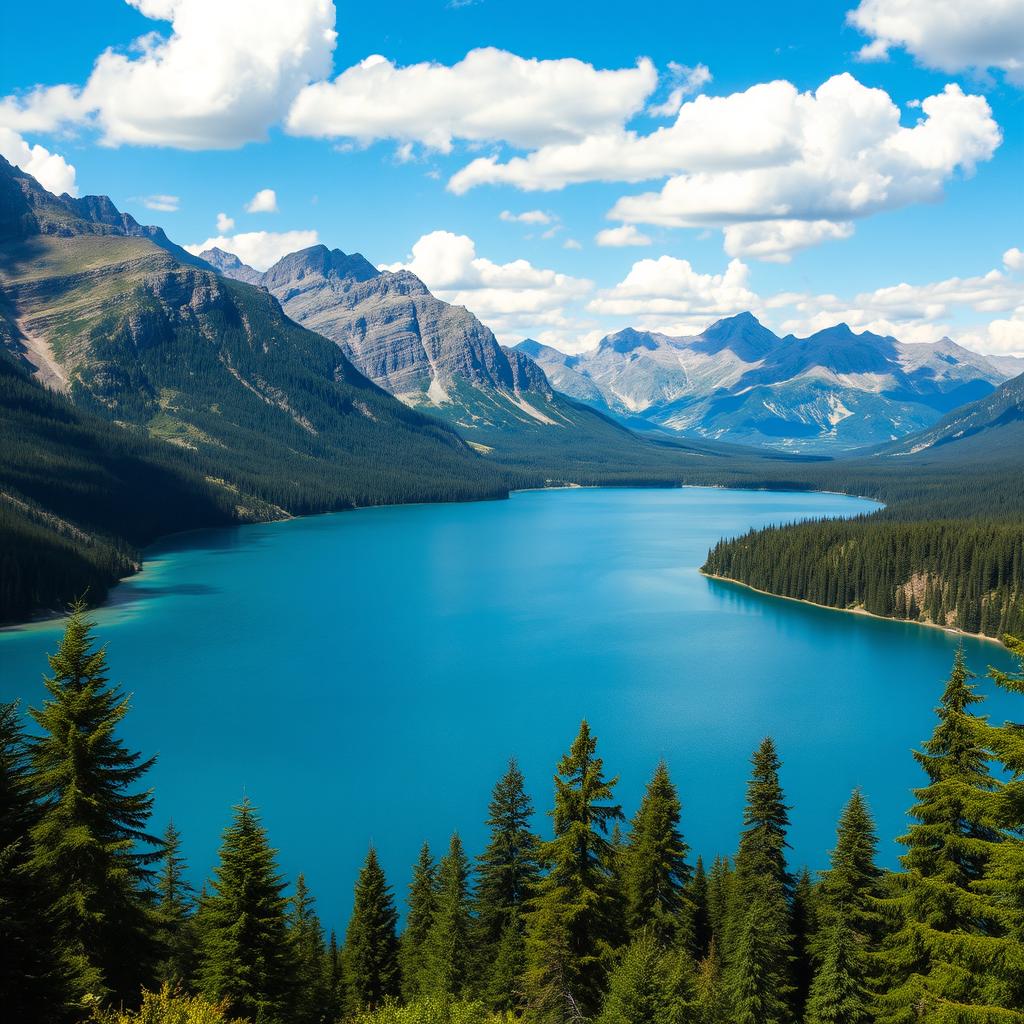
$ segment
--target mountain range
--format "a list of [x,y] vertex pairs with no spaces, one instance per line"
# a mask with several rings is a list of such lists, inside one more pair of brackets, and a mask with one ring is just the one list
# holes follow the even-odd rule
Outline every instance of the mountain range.
[[868,332],[856,333],[842,323],[803,338],[777,336],[748,312],[717,321],[699,335],[684,337],[627,329],[604,338],[595,349],[575,356],[527,339],[517,348],[541,364],[555,389],[632,424],[665,429],[685,435],[797,452],[837,452],[888,442],[929,427],[950,410],[991,393],[1000,383],[1024,370],[1024,360],[1007,357],[993,360],[966,349],[947,338],[931,344],[909,344]]

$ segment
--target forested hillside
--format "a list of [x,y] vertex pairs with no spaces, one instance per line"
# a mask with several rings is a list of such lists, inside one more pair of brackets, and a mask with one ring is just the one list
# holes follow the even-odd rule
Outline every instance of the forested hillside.
[[[440,857],[425,844],[407,879],[388,879],[372,845],[355,884],[350,920],[322,922],[304,877],[283,878],[273,843],[248,797],[229,813],[213,875],[200,887],[182,853],[182,835],[170,824],[161,840],[149,834],[153,799],[145,779],[152,762],[129,743],[128,702],[107,682],[105,657],[81,612],[72,616],[25,730],[15,705],[0,706],[0,938],[0,999],[13,1020],[115,1024],[490,1024],[509,1020],[530,1024],[906,1024],[1012,1024],[1024,1021],[1024,930],[1020,902],[1024,825],[1019,778],[1024,750],[1017,725],[989,723],[961,651],[941,692],[933,734],[914,755],[922,769],[897,872],[880,869],[869,793],[834,794],[845,801],[828,869],[816,876],[787,858],[791,806],[779,778],[783,754],[768,737],[754,750],[736,849],[707,859],[694,855],[685,836],[695,825],[664,761],[655,767],[638,808],[623,808],[616,800],[617,782],[585,720],[555,770],[553,793],[537,794],[552,823],[540,827],[533,798],[514,760],[496,784],[486,814],[489,838],[483,850],[467,851],[456,832]],[[992,672],[994,683],[1021,698],[1024,676]]]

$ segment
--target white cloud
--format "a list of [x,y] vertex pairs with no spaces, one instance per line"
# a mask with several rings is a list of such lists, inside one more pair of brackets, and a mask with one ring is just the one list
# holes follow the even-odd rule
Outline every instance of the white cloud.
[[503,210],[499,215],[499,219],[503,221],[512,223],[516,222],[534,225],[547,225],[553,223],[557,218],[547,212],[540,210],[530,210],[517,214],[513,213],[508,210]]
[[77,197],[76,174],[74,166],[70,164],[60,155],[51,152],[41,145],[31,145],[24,140],[21,135],[11,129],[0,126],[0,154],[12,164],[36,178],[45,189],[57,195],[66,193]]
[[330,73],[336,37],[334,4],[328,0],[216,0],[126,0],[147,17],[172,23],[169,37],[155,31],[139,38],[126,54],[109,49],[99,56],[84,87],[68,85],[37,89],[20,98],[8,97],[0,103],[0,122],[18,130],[52,130],[67,122],[95,122],[105,143],[168,146],[186,149],[234,148],[265,137],[268,127],[282,120],[293,99],[306,84]]
[[524,190],[550,190],[585,181],[636,181],[668,177],[660,191],[622,197],[608,215],[625,223],[681,227],[724,227],[761,221],[830,222],[799,229],[790,224],[746,233],[753,240],[747,249],[743,233],[733,232],[730,251],[783,259],[789,241],[793,248],[848,234],[850,222],[888,209],[939,199],[946,183],[957,173],[970,174],[977,163],[991,158],[1002,138],[985,98],[966,94],[955,84],[921,101],[919,121],[909,127],[900,124],[900,109],[884,90],[866,87],[847,73],[829,79],[815,91],[802,93],[785,80],[764,84],[723,97],[700,96],[682,105],[674,124],[644,135],[622,129],[591,135],[579,142],[544,146],[527,155],[502,162],[498,156],[479,157],[453,176],[448,187],[458,194],[482,184],[509,184]]
[[647,113],[655,117],[673,117],[678,113],[685,97],[698,92],[706,85],[712,81],[712,74],[706,65],[700,63],[693,67],[670,61],[669,66],[671,91],[662,103],[649,106]]
[[218,212],[216,220],[216,229],[219,235],[224,235],[230,232],[235,228],[235,220],[229,216],[224,212]]
[[757,306],[760,298],[748,287],[749,269],[741,260],[733,259],[722,274],[705,274],[696,271],[688,260],[665,255],[655,259],[644,259],[634,263],[624,280],[613,288],[602,292],[587,307],[592,312],[605,315],[640,317],[659,316],[715,317],[728,315]]
[[178,196],[165,194],[156,194],[144,197],[140,200],[147,209],[163,212],[177,212],[180,204],[180,199]]
[[569,250],[581,250],[583,247],[579,241],[573,238],[568,238],[563,243],[563,248]]
[[498,48],[473,49],[464,59],[451,66],[429,62],[401,67],[376,54],[349,68],[329,82],[318,82],[301,90],[287,117],[288,130],[297,135],[353,139],[364,144],[383,139],[419,143],[434,150],[449,152],[455,139],[476,143],[500,141],[527,148],[585,138],[592,133],[610,130],[640,111],[657,83],[657,71],[648,59],[640,59],[634,68],[601,70],[574,58],[550,60],[526,59]]
[[560,327],[570,323],[564,307],[592,291],[592,282],[535,266],[522,258],[502,265],[477,255],[474,241],[467,236],[445,231],[435,231],[421,237],[414,245],[406,261],[382,266],[385,271],[409,270],[417,275],[440,299],[468,307],[502,338],[537,336],[540,326]]
[[861,0],[859,6],[847,14],[847,21],[873,40],[858,52],[862,60],[885,60],[892,47],[904,48],[923,65],[947,72],[1002,70],[1010,82],[1024,86],[1024,5],[1018,0],[974,0],[969,5],[959,0]]
[[207,249],[215,247],[234,254],[243,262],[262,272],[287,254],[318,244],[319,238],[316,230],[293,230],[281,232],[257,231],[211,237],[200,243],[185,245],[186,250],[196,255]]
[[647,246],[652,244],[652,238],[642,233],[634,225],[624,225],[619,227],[606,229],[599,231],[595,238],[598,245],[604,247],[614,247]]
[[250,213],[269,213],[278,212],[276,191],[267,187],[266,189],[258,190],[245,207],[246,211]]
[[724,229],[724,246],[726,253],[732,256],[752,258],[767,262],[789,263],[793,252],[831,240],[845,239],[851,236],[854,230],[853,224],[848,222],[785,220],[764,220],[730,225]]
[[1002,259],[1005,266],[1012,270],[1024,270],[1024,253],[1020,248],[1014,247],[1004,252]]

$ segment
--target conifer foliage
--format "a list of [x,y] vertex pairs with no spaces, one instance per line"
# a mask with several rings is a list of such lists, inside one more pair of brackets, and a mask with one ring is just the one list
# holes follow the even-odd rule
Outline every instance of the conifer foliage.
[[400,994],[401,984],[396,928],[398,917],[390,889],[375,850],[371,846],[356,884],[353,910],[345,942],[345,974],[352,1005],[358,1010],[373,1009]]

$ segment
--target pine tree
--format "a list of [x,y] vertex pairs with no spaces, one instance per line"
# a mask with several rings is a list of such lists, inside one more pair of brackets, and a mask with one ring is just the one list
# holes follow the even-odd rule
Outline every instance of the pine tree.
[[59,1021],[67,1016],[73,989],[62,958],[57,953],[59,948],[57,924],[52,911],[53,893],[45,879],[31,868],[31,831],[39,821],[39,809],[33,798],[25,745],[16,704],[0,704],[0,952],[0,1005],[11,1021]]
[[877,946],[883,928],[878,908],[881,873],[874,863],[877,842],[873,820],[861,793],[855,790],[840,817],[836,845],[832,853],[829,870],[823,873],[816,894],[815,906],[818,927],[810,946],[816,968],[807,1004],[807,1024],[865,1024],[873,1019],[873,975],[871,954]]
[[424,948],[424,963],[421,975],[421,983],[425,992],[434,996],[462,996],[468,993],[472,985],[471,966],[472,962],[471,933],[473,925],[470,913],[469,873],[470,867],[459,836],[455,833],[451,839],[448,853],[439,865],[436,908]]
[[332,928],[325,957],[325,970],[327,997],[327,1007],[324,1018],[327,1022],[333,1022],[341,1019],[348,1001],[347,997],[342,953],[339,948],[335,931]]
[[712,942],[712,929],[709,902],[709,881],[702,858],[698,855],[692,877],[688,889],[688,897],[693,910],[693,934],[691,951],[697,961],[701,960],[707,956]]
[[303,875],[299,873],[287,916],[291,993],[289,1016],[290,1024],[315,1024],[326,1019],[331,1004],[325,947],[322,928],[315,907],[315,902],[307,886]]
[[195,972],[197,952],[195,931],[193,927],[194,891],[187,879],[185,859],[181,853],[181,836],[171,820],[166,828],[163,840],[163,851],[155,886],[157,898],[158,934],[161,956],[156,972],[157,980],[174,986],[191,978]]
[[134,789],[155,762],[129,750],[115,733],[130,708],[126,696],[108,685],[105,648],[95,649],[90,623],[81,605],[74,606],[57,652],[48,658],[53,675],[44,680],[50,698],[29,714],[43,733],[29,741],[33,788],[42,810],[31,831],[32,851],[29,870],[46,879],[55,895],[54,909],[60,930],[60,949],[77,981],[78,994],[117,998],[133,1005],[139,998],[141,985],[151,981],[158,954],[154,938],[158,924],[152,906],[150,865],[160,856],[159,841],[145,831],[153,803],[151,793]]
[[424,843],[413,871],[407,904],[408,908],[405,926],[400,943],[400,958],[403,995],[408,1002],[425,993],[420,978],[423,969],[425,945],[435,913],[437,898],[437,869],[428,843]]
[[534,900],[527,936],[527,986],[532,1007],[544,1006],[547,1020],[572,1019],[572,1014],[593,1015],[599,1008],[612,947],[620,923],[614,919],[616,899],[611,861],[614,849],[606,836],[611,825],[622,818],[621,807],[610,803],[617,779],[605,779],[602,760],[596,756],[596,741],[585,721],[568,754],[561,759],[555,779],[554,839],[543,846],[542,860],[551,866]]
[[641,933],[624,951],[610,975],[608,992],[596,1024],[677,1024],[684,1002],[678,991],[670,959],[660,942],[650,933]]
[[798,1021],[803,1019],[813,975],[811,950],[814,943],[817,925],[816,914],[816,895],[809,870],[805,867],[796,878],[790,907],[790,930],[792,937],[791,976],[793,1018]]
[[[521,999],[522,977],[512,973],[513,964],[523,965],[525,917],[529,903],[535,894],[540,877],[540,840],[529,827],[535,809],[525,790],[525,780],[513,758],[504,777],[495,786],[489,806],[488,824],[490,836],[485,852],[478,858],[475,898],[476,925],[475,940],[479,976],[487,978],[485,986],[488,1002],[494,1009],[510,1009]],[[513,925],[521,931],[518,937],[509,927]]]
[[976,694],[960,648],[937,711],[939,722],[932,736],[914,756],[927,775],[930,784],[914,791],[917,802],[910,812],[914,822],[900,841],[907,849],[901,859],[905,871],[895,877],[899,892],[888,901],[887,914],[901,922],[883,948],[884,992],[878,1003],[878,1020],[887,1024],[924,1020],[989,1021],[991,992],[1003,950],[985,939],[996,914],[977,886],[984,881],[990,860],[1004,837],[1000,827],[1002,785],[989,771],[989,752],[980,743],[986,721],[968,710],[983,699]]
[[287,1009],[291,967],[287,935],[285,886],[277,870],[275,851],[270,848],[267,835],[252,805],[246,799],[234,809],[234,818],[225,830],[211,890],[200,902],[199,921],[201,952],[198,974],[201,992],[212,1001],[226,1000],[232,1014],[260,1022],[281,1021]]
[[698,963],[695,972],[693,1015],[693,1024],[730,1024],[730,1014],[728,993],[725,986],[724,971],[715,940],[711,939],[707,953]]
[[399,996],[401,985],[396,926],[398,917],[387,881],[374,850],[371,846],[356,883],[354,905],[346,937],[344,959],[347,991],[356,1010],[374,1010],[388,999]]
[[661,762],[658,766],[634,818],[623,860],[623,879],[626,896],[628,928],[634,937],[648,931],[663,948],[691,945],[693,937],[693,910],[685,892],[692,873],[686,860],[688,849],[679,829],[681,805],[665,764]]
[[792,987],[790,977],[792,947],[790,909],[792,882],[785,860],[788,811],[778,777],[780,763],[772,740],[766,737],[752,758],[753,772],[748,786],[742,837],[737,855],[727,933],[727,988],[737,1024],[783,1024],[791,1019]]
[[734,872],[727,858],[717,855],[714,860],[708,878],[708,917],[711,935],[716,944],[719,957],[725,961],[730,935],[730,920],[733,901],[732,895],[734,879]]

